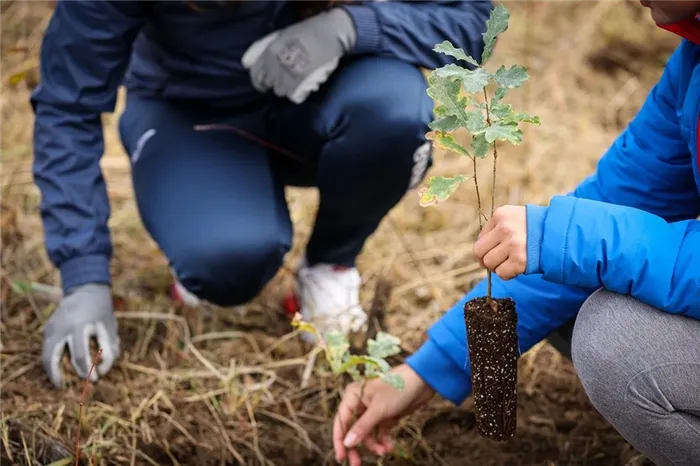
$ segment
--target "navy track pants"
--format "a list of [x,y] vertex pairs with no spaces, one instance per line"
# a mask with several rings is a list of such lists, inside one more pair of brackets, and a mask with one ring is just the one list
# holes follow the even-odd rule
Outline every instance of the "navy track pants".
[[[426,94],[426,82],[417,67],[389,58],[363,57],[342,65],[325,85],[300,105],[276,98],[254,109],[217,109],[188,102],[167,102],[129,94],[119,125],[122,142],[131,159],[133,182],[139,212],[146,229],[164,253],[184,287],[201,298],[226,307],[251,300],[276,273],[292,244],[293,232],[283,187],[288,186],[318,187],[320,204],[306,252],[309,264],[322,262],[341,265],[353,265],[365,242],[391,208],[422,179],[433,161],[424,137],[432,117],[433,102]],[[224,128],[228,124],[282,148],[284,153]]]

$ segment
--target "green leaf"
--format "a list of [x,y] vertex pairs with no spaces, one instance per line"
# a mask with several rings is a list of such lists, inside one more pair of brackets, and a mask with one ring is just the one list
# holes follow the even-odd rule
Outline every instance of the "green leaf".
[[461,126],[467,120],[466,111],[466,99],[460,96],[461,86],[459,80],[453,80],[441,77],[433,71],[428,78],[428,85],[427,94],[434,100],[440,103],[442,108],[440,108],[439,113],[441,117],[452,116],[456,117]]
[[484,48],[481,61],[483,66],[491,56],[492,52],[497,40],[498,35],[507,30],[510,14],[508,10],[502,4],[498,4],[491,12],[489,18],[486,22],[487,30],[482,35],[484,42]]
[[532,116],[525,112],[517,112],[519,113],[514,113],[509,117],[509,121],[520,122],[530,123],[538,125],[541,124],[540,118],[537,116]]
[[493,76],[493,78],[499,86],[510,89],[520,87],[529,77],[526,68],[520,65],[513,65],[507,69],[502,65]]
[[405,385],[403,378],[399,374],[393,373],[388,373],[383,376],[381,380],[394,388],[398,390],[402,390]]
[[454,115],[450,115],[450,110],[446,107],[443,105],[439,105],[435,107],[434,112],[436,118],[443,118],[447,116],[452,116]]
[[469,70],[454,64],[449,64],[434,70],[430,73],[439,78],[442,78],[448,80],[456,79],[460,81],[467,92],[472,94],[481,92],[488,83],[491,75],[485,68],[478,68],[474,70]]
[[310,333],[317,337],[318,337],[318,333],[315,327],[311,324],[307,322],[300,320],[294,319],[291,323],[292,327],[302,331]]
[[516,124],[519,122],[531,123],[539,125],[541,120],[536,116],[532,116],[525,112],[514,112],[511,105],[501,102],[494,102],[490,107],[491,115],[497,117],[502,124]]
[[342,365],[338,367],[337,373],[346,372],[350,368],[360,365],[364,365],[366,367],[374,367],[380,371],[378,372],[385,373],[390,369],[390,365],[383,359],[369,356],[357,355],[350,355]]
[[449,115],[435,120],[428,125],[430,129],[440,132],[445,133],[452,131],[459,128],[459,123],[457,117],[453,115]]
[[494,102],[502,100],[506,95],[508,91],[508,88],[504,88],[500,87],[495,90],[494,96],[492,100]]
[[487,128],[483,134],[487,142],[490,144],[497,140],[506,141],[516,144],[522,143],[522,131],[518,128],[517,124],[509,123],[504,123],[500,122],[494,122]]
[[376,358],[384,358],[395,355],[400,353],[400,339],[385,332],[379,331],[376,336],[376,339],[369,339],[367,346],[369,356]]
[[354,367],[347,367],[346,372],[352,377],[353,381],[357,382],[361,382],[362,381],[362,377],[357,367],[353,366]]
[[474,151],[474,155],[479,158],[485,158],[488,152],[490,145],[485,137],[485,132],[477,135],[472,138],[471,147]]
[[514,113],[511,105],[503,102],[498,101],[496,102],[492,102],[489,108],[490,114],[493,117],[503,120],[510,118],[514,115]]
[[458,175],[454,177],[449,177],[433,176],[429,178],[427,187],[422,188],[419,192],[420,198],[418,203],[422,206],[426,206],[435,205],[448,199],[450,195],[454,192],[459,185],[467,180],[465,176],[462,175]]
[[382,376],[383,374],[382,372],[378,370],[375,366],[369,365],[370,366],[365,366],[365,372],[364,374],[365,378],[370,379],[378,378]]
[[483,113],[479,110],[467,112],[467,117],[466,128],[469,132],[473,133],[477,133],[483,131],[487,127],[487,123]]
[[436,52],[451,56],[460,60],[465,61],[475,66],[479,66],[478,62],[473,58],[465,53],[463,49],[454,47],[454,45],[449,41],[446,40],[441,43],[435,46],[433,50]]
[[486,69],[482,68],[478,68],[468,73],[470,74],[461,80],[466,91],[470,93],[474,93],[481,92],[486,85],[487,85],[491,75]]
[[461,155],[470,156],[470,155],[466,148],[455,140],[454,136],[450,134],[438,132],[434,132],[426,134],[426,138],[433,141],[433,146],[436,147],[448,150],[453,151]]
[[327,346],[326,354],[329,362],[334,373],[339,373],[339,369],[347,358],[349,353],[350,345],[347,337],[343,332],[335,331],[331,331],[326,335],[325,339]]

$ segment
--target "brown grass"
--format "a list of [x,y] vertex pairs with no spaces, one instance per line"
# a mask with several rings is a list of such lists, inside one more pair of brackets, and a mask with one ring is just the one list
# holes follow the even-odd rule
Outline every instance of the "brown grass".
[[[2,2],[2,163],[1,170],[2,269],[0,295],[2,306],[2,420],[0,424],[0,451],[5,464],[70,464],[78,427],[84,464],[252,464],[307,465],[333,463],[329,427],[339,388],[309,348],[303,346],[281,314],[279,299],[294,282],[290,272],[309,233],[317,199],[314,190],[290,189],[288,195],[297,236],[288,264],[253,303],[233,309],[208,309],[198,312],[173,308],[166,295],[168,271],[164,259],[141,225],[132,195],[127,161],[115,133],[115,115],[105,115],[107,151],[102,161],[112,203],[111,229],[116,247],[113,267],[123,355],[110,374],[88,389],[81,426],[77,421],[82,385],[65,361],[66,389],[55,391],[40,368],[41,330],[55,303],[41,291],[27,292],[12,285],[17,281],[56,286],[60,282],[44,251],[37,192],[31,177],[31,143],[32,119],[25,82],[10,84],[10,77],[26,71],[31,81],[42,31],[51,8],[47,2]],[[545,203],[553,194],[565,192],[593,170],[597,159],[636,111],[678,39],[655,28],[636,2],[531,2],[506,2],[513,15],[510,29],[497,49],[495,61],[526,63],[533,78],[511,101],[541,117],[543,126],[527,129],[524,146],[501,149],[497,203]],[[641,458],[591,409],[570,364],[543,343],[521,358],[518,436],[502,445],[477,437],[469,401],[457,410],[442,400],[404,421],[397,434],[399,449],[382,464],[504,465],[509,464],[641,464]],[[396,207],[368,243],[358,263],[364,278],[362,301],[369,307],[378,278],[388,279],[396,285],[384,311],[387,329],[403,339],[406,352],[414,351],[422,341],[425,329],[484,275],[470,254],[478,223],[473,188],[464,185],[447,204],[421,209],[413,192]],[[433,174],[470,173],[469,161],[440,153]],[[483,188],[490,190],[490,163],[479,167]]]

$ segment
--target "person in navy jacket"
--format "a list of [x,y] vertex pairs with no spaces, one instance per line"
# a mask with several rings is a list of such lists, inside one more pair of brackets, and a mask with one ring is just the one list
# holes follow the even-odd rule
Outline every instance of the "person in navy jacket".
[[125,109],[118,122],[121,141],[130,158],[136,202],[143,224],[170,262],[175,297],[191,305],[204,301],[225,307],[244,303],[255,297],[279,269],[292,244],[292,225],[285,199],[284,186],[318,187],[321,201],[297,277],[297,291],[301,314],[322,332],[358,330],[367,321],[358,296],[361,280],[354,263],[366,240],[406,192],[418,185],[431,165],[431,149],[425,138],[433,109],[420,68],[442,67],[449,59],[431,49],[447,38],[475,56],[481,56],[486,21],[494,5],[489,1],[331,2],[228,1],[216,2],[64,1],[58,1],[44,37],[40,57],[40,83],[30,98],[35,113],[33,175],[42,195],[40,207],[48,256],[60,271],[64,297],[45,327],[42,363],[53,385],[62,386],[59,362],[67,345],[76,374],[85,379],[91,365],[88,340],[95,336],[104,353],[92,380],[109,372],[121,350],[112,304],[110,266],[113,251],[108,224],[110,209],[100,161],[104,148],[100,113],[114,111],[119,85],[127,89]]
[[[684,38],[670,58],[658,83],[653,87],[640,111],[600,160],[594,174],[585,179],[569,195],[555,196],[547,206],[502,206],[484,228],[474,246],[474,253],[483,266],[495,273],[493,296],[514,298],[519,318],[518,333],[522,353],[555,333],[569,343],[573,363],[592,404],[637,450],[659,465],[700,465],[700,220],[699,128],[700,124],[700,1],[642,1],[659,26]],[[406,386],[401,392],[382,382],[369,382],[363,389],[353,384],[346,391],[335,418],[333,440],[338,461],[350,458],[350,466],[360,465],[359,444],[382,456],[393,447],[387,433],[402,417],[424,405],[436,393],[458,405],[472,393],[463,308],[465,301],[486,294],[486,284],[481,282],[428,330],[428,340],[395,371],[403,376]],[[359,416],[353,424],[351,414]]]

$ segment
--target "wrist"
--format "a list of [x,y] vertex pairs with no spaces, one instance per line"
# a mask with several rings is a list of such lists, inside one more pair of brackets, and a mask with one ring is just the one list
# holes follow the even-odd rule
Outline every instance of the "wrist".
[[337,8],[338,10],[342,10],[348,15],[351,20],[356,39],[353,41],[353,45],[348,53],[352,55],[370,54],[379,52],[381,40],[379,21],[375,11],[372,7],[363,5],[344,5]]
[[94,254],[90,255],[75,257],[64,261],[60,266],[60,270],[63,293],[67,295],[76,288],[83,285],[92,284],[111,285],[111,279],[109,267],[109,257],[105,255]]
[[548,209],[546,206],[542,206],[526,204],[526,221],[527,237],[526,241],[527,255],[527,262],[525,274],[536,274],[542,272],[540,260],[544,228],[544,224]]

